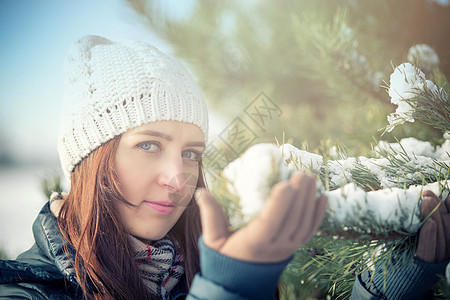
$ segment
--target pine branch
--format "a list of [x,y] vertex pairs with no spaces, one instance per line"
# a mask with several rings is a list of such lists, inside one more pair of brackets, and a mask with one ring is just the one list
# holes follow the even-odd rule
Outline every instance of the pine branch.
[[[416,245],[416,240],[405,237],[391,241],[367,240],[368,241],[356,240],[358,241],[326,236],[316,236],[309,244],[299,250],[293,260],[288,267],[288,272],[295,276],[300,280],[305,280],[323,290],[327,290],[330,294],[338,299],[346,299],[350,296],[354,281],[357,275],[364,271],[369,269],[374,270],[378,268],[382,270],[386,269],[393,263],[400,267],[405,264],[409,263],[412,258]],[[401,248],[403,251],[396,251]]]
[[[396,111],[388,116],[389,124],[384,131],[391,131],[398,125],[408,122],[413,122],[417,119],[427,124],[439,129],[444,133],[450,131],[450,102],[448,92],[443,87],[439,88],[431,80],[426,80],[425,75],[421,70],[409,63],[403,63],[394,70],[390,77],[389,96],[390,94],[392,103],[398,105]],[[445,81],[444,87],[448,89],[449,84]],[[443,79],[446,76],[435,76],[437,78]]]
[[[354,94],[361,98],[361,92],[367,95],[371,98],[385,104],[389,103],[387,98],[383,94],[379,92],[379,88],[382,82],[383,73],[374,71],[364,56],[360,54],[358,49],[357,34],[354,29],[348,26],[347,13],[346,9],[340,8],[334,15],[331,22],[322,15],[313,11],[308,11],[308,13],[298,13],[293,15],[292,20],[292,25],[298,33],[296,36],[301,52],[310,53],[317,53],[312,59],[311,64],[320,66],[320,68],[308,69],[309,76],[315,76],[329,87],[331,92],[335,94]],[[336,74],[331,77],[330,74]]]
[[51,193],[56,192],[60,193],[63,191],[61,177],[59,174],[54,174],[52,175],[47,175],[41,178],[41,185],[42,191],[47,199],[50,199]]
[[[328,197],[328,205],[321,229],[322,231],[337,235],[354,237],[358,233],[362,239],[381,237],[392,238],[398,234],[414,235],[421,226],[421,218],[419,209],[422,190],[431,190],[439,197],[445,199],[450,189],[450,169],[448,164],[428,157],[412,156],[403,149],[396,153],[393,148],[389,151],[379,151],[385,158],[349,158],[336,161],[330,160],[324,164],[322,156],[298,149],[290,145],[282,145],[279,149],[273,144],[259,144],[250,148],[240,157],[226,167],[223,174],[228,181],[225,187],[233,186],[232,194],[237,198],[239,216],[243,216],[235,226],[239,226],[254,218],[263,207],[271,186],[282,180],[286,180],[294,170],[310,170],[320,177],[323,185],[318,184],[318,195],[323,194]],[[359,175],[355,181],[353,175]],[[326,186],[325,190],[320,186]]]
[[320,235],[329,236],[333,237],[333,236],[347,239],[352,240],[367,241],[371,241],[375,240],[380,241],[386,241],[404,239],[406,234],[402,233],[392,232],[374,233],[366,233],[364,234],[360,232],[351,230],[343,231],[337,228],[332,231],[327,231],[321,230],[316,234]]
[[442,88],[438,90],[432,90],[425,84],[423,90],[417,90],[416,96],[410,99],[406,99],[404,100],[414,108],[413,115],[414,118],[419,120],[424,123],[430,125],[443,131],[444,132],[450,132],[450,100],[447,92]]

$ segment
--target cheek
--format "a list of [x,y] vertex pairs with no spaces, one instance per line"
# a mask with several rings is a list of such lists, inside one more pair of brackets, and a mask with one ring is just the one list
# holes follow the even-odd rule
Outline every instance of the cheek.
[[122,191],[123,195],[127,201],[132,202],[136,197],[143,196],[139,194],[145,193],[145,188],[148,187],[148,182],[152,180],[151,168],[146,168],[144,163],[137,163],[131,160],[123,160],[121,161],[116,161],[116,167],[118,178]]
[[199,175],[199,169],[198,164],[186,163],[183,166],[183,172],[185,177],[186,183],[187,184],[192,186],[192,185],[196,186],[197,184],[198,179]]
[[189,171],[185,172],[187,171],[184,172],[186,185],[188,188],[188,193],[192,194],[196,191],[195,190],[197,187],[199,177],[199,173],[198,166],[194,166],[196,167],[191,167]]

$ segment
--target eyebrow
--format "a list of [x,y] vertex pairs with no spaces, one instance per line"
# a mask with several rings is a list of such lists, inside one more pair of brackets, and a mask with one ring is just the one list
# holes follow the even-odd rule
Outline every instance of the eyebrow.
[[[166,134],[158,131],[148,130],[144,130],[132,134],[135,135],[145,135],[158,137],[164,139],[168,141],[172,141],[173,140],[172,136]],[[201,147],[206,148],[205,144],[206,143],[198,141],[200,142],[189,142],[185,145],[187,146],[192,147]]]

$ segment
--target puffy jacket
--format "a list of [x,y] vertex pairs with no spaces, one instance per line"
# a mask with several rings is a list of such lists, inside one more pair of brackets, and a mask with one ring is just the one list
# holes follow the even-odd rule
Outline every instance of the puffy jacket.
[[[63,250],[64,245],[64,241],[61,237],[56,217],[50,212],[49,201],[43,207],[33,225],[33,233],[35,240],[35,244],[27,251],[19,255],[17,260],[8,260],[0,261],[0,299],[83,299],[83,295],[80,287],[76,279],[75,271],[69,258]],[[173,299],[184,299],[187,293],[186,281],[182,279],[172,292]]]
[[27,251],[18,256],[17,260],[4,261],[0,261],[0,296],[12,298],[41,299],[82,299],[82,295],[76,279],[75,272],[68,258],[63,250],[64,243],[60,236],[56,218],[50,211],[48,202],[42,209],[33,225],[33,232],[35,240],[35,244]]

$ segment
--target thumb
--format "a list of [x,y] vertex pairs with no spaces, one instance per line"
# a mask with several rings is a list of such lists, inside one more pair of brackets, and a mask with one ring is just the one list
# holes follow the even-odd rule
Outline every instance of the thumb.
[[200,211],[202,227],[203,240],[206,245],[212,249],[219,250],[230,234],[228,227],[228,221],[222,208],[211,193],[206,189],[202,188],[195,191],[195,198],[199,207]]

